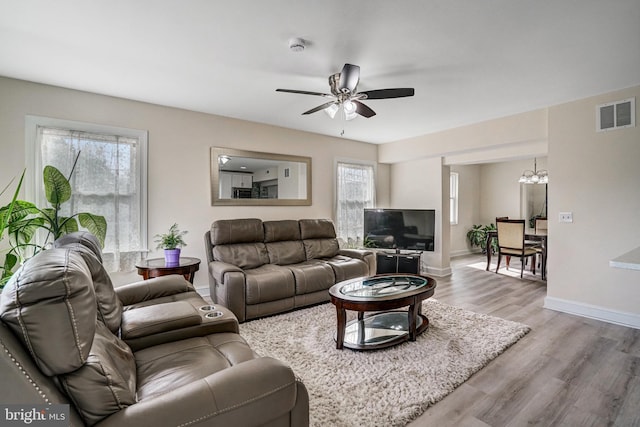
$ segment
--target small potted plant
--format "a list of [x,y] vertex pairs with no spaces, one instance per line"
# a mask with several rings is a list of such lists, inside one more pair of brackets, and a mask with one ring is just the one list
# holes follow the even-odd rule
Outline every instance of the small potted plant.
[[155,241],[157,245],[156,249],[164,249],[165,261],[166,265],[178,265],[180,256],[181,248],[187,245],[182,237],[187,234],[187,231],[180,231],[177,224],[175,223],[169,228],[169,232],[165,234],[157,234],[155,237]]

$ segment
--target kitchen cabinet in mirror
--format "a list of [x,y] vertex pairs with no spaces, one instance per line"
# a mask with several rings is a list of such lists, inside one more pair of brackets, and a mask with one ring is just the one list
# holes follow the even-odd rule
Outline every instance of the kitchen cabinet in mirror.
[[210,156],[211,170],[211,191],[212,205],[250,206],[279,205],[285,206],[312,205],[311,170],[311,157],[297,156],[241,150],[221,147],[212,147]]

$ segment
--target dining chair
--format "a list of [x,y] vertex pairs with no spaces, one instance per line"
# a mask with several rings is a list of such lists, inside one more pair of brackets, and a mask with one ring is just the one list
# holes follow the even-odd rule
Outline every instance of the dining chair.
[[[513,257],[518,257],[521,261],[521,277],[522,279],[525,264],[525,260],[529,257],[533,257],[538,253],[535,249],[525,246],[525,219],[500,219],[496,221],[498,245],[498,258],[496,272],[497,273],[500,267],[502,256]],[[532,271],[535,275],[535,261],[532,266]]]
[[536,233],[543,232],[547,233],[547,224],[548,222],[546,217],[539,217],[535,219],[535,231]]
[[[496,223],[501,220],[508,220],[509,218],[508,216],[504,216],[502,217],[496,217]],[[507,269],[509,268],[510,264],[510,260],[511,260],[510,256],[507,256],[506,259],[506,263]]]

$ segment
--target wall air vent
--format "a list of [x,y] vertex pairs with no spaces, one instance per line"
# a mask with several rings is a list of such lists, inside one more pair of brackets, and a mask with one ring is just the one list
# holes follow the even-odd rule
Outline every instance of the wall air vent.
[[596,108],[596,119],[597,125],[596,129],[598,132],[631,127],[635,127],[635,97],[619,101],[598,105]]

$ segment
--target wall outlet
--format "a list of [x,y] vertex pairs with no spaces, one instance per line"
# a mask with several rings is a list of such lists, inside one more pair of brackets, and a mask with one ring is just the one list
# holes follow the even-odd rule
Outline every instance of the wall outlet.
[[559,222],[572,223],[573,221],[572,212],[560,212],[559,215]]

